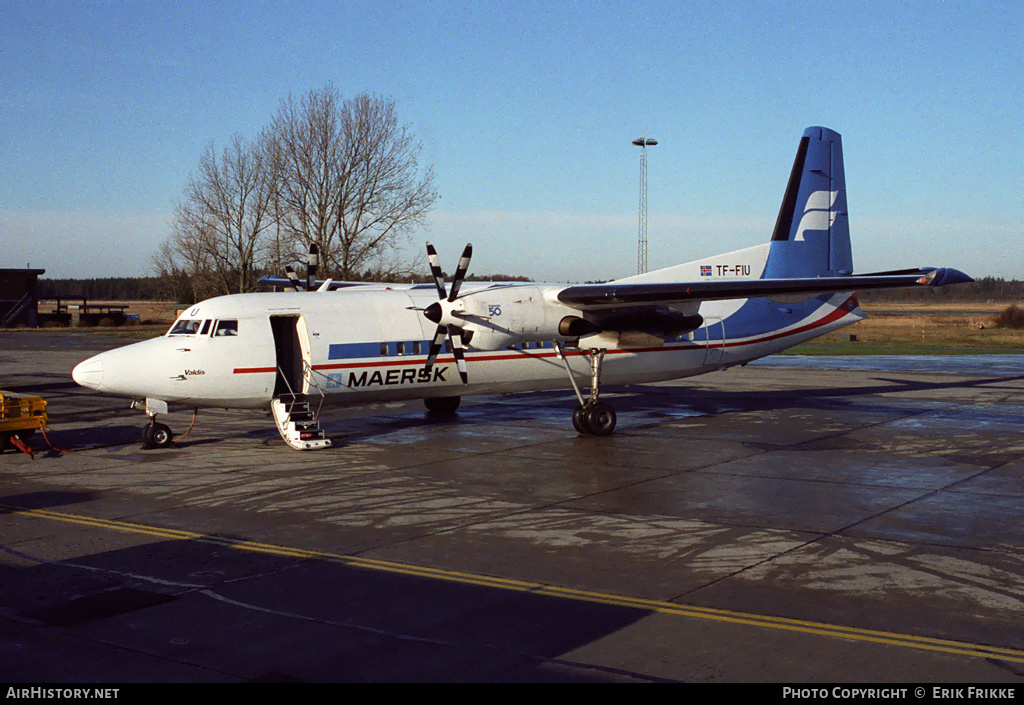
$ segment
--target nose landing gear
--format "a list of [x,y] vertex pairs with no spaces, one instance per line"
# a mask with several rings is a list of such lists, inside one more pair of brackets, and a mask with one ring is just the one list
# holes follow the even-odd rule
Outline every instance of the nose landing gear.
[[[142,449],[159,449],[169,447],[174,438],[171,429],[165,424],[156,421],[158,414],[168,414],[168,406],[166,402],[158,399],[146,398],[144,404],[145,412],[150,422],[142,429]],[[143,406],[142,401],[136,400],[132,404],[132,408],[139,408]],[[191,423],[195,424],[195,414]]]
[[172,441],[173,435],[170,428],[165,424],[156,422],[155,415],[150,419],[150,423],[143,428],[142,435],[143,449],[158,449],[168,447]]

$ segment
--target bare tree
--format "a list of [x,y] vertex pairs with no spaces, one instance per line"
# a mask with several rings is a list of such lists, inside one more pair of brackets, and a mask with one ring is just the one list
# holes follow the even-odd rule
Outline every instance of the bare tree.
[[[259,269],[266,259],[273,218],[272,210],[274,189],[267,151],[261,142],[249,143],[236,134],[218,158],[212,142],[204,151],[175,208],[171,246],[186,270],[192,274],[196,294],[239,293],[254,290]],[[166,260],[168,252],[161,254]]]
[[174,210],[172,233],[152,261],[161,278],[180,287],[186,279],[192,299],[253,290],[262,267],[279,273],[286,263],[304,260],[310,242],[319,245],[322,272],[341,279],[407,277],[423,257],[404,262],[399,251],[409,233],[420,224],[437,199],[432,169],[419,169],[420,147],[408,127],[398,123],[393,102],[365,95],[343,101],[335,88],[330,85],[297,98],[283,100],[269,127],[252,143],[236,135],[219,155],[212,143],[205,149]]
[[161,298],[168,299],[181,303],[190,303],[200,300],[196,287],[197,279],[177,250],[174,235],[165,240],[151,258],[151,264],[158,280],[157,285],[158,294]]
[[363,94],[344,102],[335,88],[329,85],[295,100],[292,96],[283,101],[271,124],[268,148],[275,172],[277,217],[281,238],[292,245],[291,257],[296,260],[312,241],[319,246],[322,267],[341,279],[356,279],[361,272],[396,273],[401,268],[396,257],[404,239],[422,220],[437,199],[432,168],[420,172],[418,160],[421,148],[408,127],[398,123],[393,102]]
[[282,241],[292,248],[287,257],[293,261],[314,241],[321,251],[321,262],[326,263],[325,254],[332,249],[337,233],[337,222],[333,215],[333,203],[337,200],[339,191],[336,165],[340,158],[339,99],[335,90],[313,91],[297,102],[292,95],[282,102],[270,125],[268,146],[277,186],[275,197],[275,214],[279,228],[278,245],[280,250]]

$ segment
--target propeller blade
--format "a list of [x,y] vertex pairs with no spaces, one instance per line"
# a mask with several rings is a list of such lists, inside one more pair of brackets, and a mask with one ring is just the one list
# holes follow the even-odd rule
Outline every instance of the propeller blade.
[[[431,243],[426,243],[428,260],[439,298],[439,302],[434,302],[422,310],[426,318],[438,325],[433,339],[430,344],[424,370],[430,370],[441,350],[446,337],[450,340],[457,367],[463,384],[468,384],[468,373],[463,348],[464,342],[462,329],[454,325],[445,325],[441,323],[444,317],[441,301],[453,302],[456,298],[467,273],[472,255],[472,244],[467,244],[459,261],[452,285],[450,295],[446,291],[444,276],[436,250]],[[452,314],[462,318],[470,317],[464,313]]]
[[303,291],[303,286],[292,266],[286,266],[285,271],[289,282],[296,291]]
[[456,361],[456,365],[463,383],[468,384],[468,375],[463,351],[462,347],[463,343],[461,332],[462,330],[450,324],[447,328],[448,335],[452,342],[453,353]]
[[436,250],[431,243],[426,242],[428,260],[432,276],[434,277],[435,283],[440,299],[446,299],[447,295],[445,286],[443,273]]
[[316,287],[316,277],[319,261],[319,253],[318,248],[315,242],[310,242],[309,251],[307,257],[307,291],[313,291]]
[[[449,302],[453,302],[456,298],[459,290],[468,270],[472,253],[472,244],[467,244],[460,258],[452,284],[451,292],[447,298]],[[442,292],[441,297],[445,298]]]
[[442,347],[447,334],[447,328],[439,325],[435,333],[435,335],[430,345],[428,355],[424,369],[429,370],[434,363]]

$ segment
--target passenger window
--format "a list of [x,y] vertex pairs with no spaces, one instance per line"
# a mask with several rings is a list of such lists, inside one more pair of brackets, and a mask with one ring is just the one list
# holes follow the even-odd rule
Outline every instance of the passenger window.
[[398,355],[402,355],[406,354],[406,347],[404,342],[398,342],[397,345],[397,353]]
[[413,341],[413,354],[417,355],[422,354],[422,343],[419,341]]
[[381,343],[380,346],[380,355],[383,356],[387,356],[389,353],[388,348],[388,344],[386,343]]
[[221,320],[217,322],[213,337],[238,336],[238,325],[237,320]]

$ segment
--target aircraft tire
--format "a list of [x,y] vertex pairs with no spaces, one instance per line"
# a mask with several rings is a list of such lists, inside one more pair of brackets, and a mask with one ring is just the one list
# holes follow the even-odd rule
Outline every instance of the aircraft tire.
[[143,427],[142,431],[142,435],[143,449],[152,449],[153,447],[152,436],[153,424],[151,423]]
[[165,448],[169,446],[173,437],[171,430],[167,425],[160,423],[153,423],[150,435],[150,440],[152,448]]
[[449,397],[432,397],[424,399],[424,403],[429,412],[441,414],[454,414],[461,402],[461,397],[457,396]]
[[586,409],[584,417],[591,433],[598,436],[606,436],[611,434],[615,427],[617,418],[614,409],[608,404],[601,402],[597,402]]
[[593,433],[587,421],[587,415],[584,407],[579,405],[574,410],[572,416],[573,427],[581,434],[589,435]]

